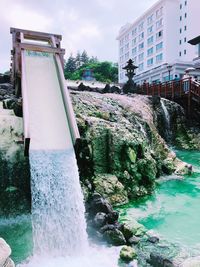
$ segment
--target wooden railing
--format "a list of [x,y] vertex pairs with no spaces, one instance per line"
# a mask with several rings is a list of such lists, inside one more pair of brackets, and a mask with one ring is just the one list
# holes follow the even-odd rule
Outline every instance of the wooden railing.
[[142,85],[138,86],[138,93],[146,95],[157,96],[158,96],[176,101],[176,100],[184,98],[188,98],[187,105],[187,109],[188,113],[190,113],[192,101],[194,101],[198,104],[200,109],[200,83],[192,80],[192,78],[187,79],[168,81],[168,82],[153,84],[143,83]]

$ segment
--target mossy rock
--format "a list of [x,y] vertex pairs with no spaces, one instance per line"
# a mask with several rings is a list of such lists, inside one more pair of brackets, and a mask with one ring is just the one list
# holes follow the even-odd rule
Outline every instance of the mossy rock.
[[120,256],[121,260],[122,260],[126,262],[130,262],[136,258],[137,257],[137,253],[136,252],[132,247],[128,246],[124,246],[121,250],[120,252]]
[[126,190],[125,190],[123,185],[119,182],[118,178],[114,175],[108,174],[97,174],[93,179],[94,190],[100,194],[105,198],[113,205],[121,205],[127,203],[128,203],[128,199]]

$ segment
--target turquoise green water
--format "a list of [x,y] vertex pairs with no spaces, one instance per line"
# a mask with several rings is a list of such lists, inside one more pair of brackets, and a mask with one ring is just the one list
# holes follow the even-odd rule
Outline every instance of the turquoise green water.
[[0,237],[4,238],[10,246],[12,250],[12,254],[11,256],[15,263],[18,263],[26,259],[31,254],[32,250],[33,243],[32,240],[32,230],[30,216],[24,215],[15,218],[5,219],[1,219],[0,222]]
[[[122,215],[133,217],[143,224],[144,224],[147,229],[152,229],[161,235],[162,237],[170,242],[179,244],[183,247],[187,249],[199,251],[200,247],[200,233],[199,229],[200,225],[200,152],[196,152],[178,151],[177,154],[181,159],[189,163],[193,164],[195,171],[191,177],[186,177],[182,180],[175,179],[171,180],[164,180],[160,182],[155,192],[152,196],[147,197],[123,207],[121,210]],[[21,216],[11,219],[0,219],[0,236],[4,238],[10,245],[12,249],[12,257],[15,263],[19,263],[28,257],[32,251],[32,233],[30,216]]]
[[122,210],[122,215],[131,216],[136,219],[148,229],[152,229],[170,242],[177,243],[183,247],[190,249],[193,248],[200,248],[200,233],[199,229],[200,225],[200,152],[177,151],[178,157],[194,166],[194,172],[191,177],[187,176],[182,180],[171,177],[173,180],[164,180],[160,182],[153,196],[146,197],[134,203],[125,206]]

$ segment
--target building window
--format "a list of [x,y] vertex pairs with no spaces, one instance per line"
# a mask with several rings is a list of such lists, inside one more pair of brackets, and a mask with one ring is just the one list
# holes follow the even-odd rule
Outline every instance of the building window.
[[147,66],[153,65],[153,58],[151,58],[147,60]]
[[144,64],[142,63],[141,62],[138,66],[138,70],[141,71],[144,69]]
[[156,11],[156,16],[157,18],[161,16],[162,15],[163,7],[162,7]]
[[153,36],[149,37],[147,40],[147,44],[149,45],[153,43]]
[[184,30],[186,31],[187,30],[187,26],[184,26]]
[[120,41],[120,45],[121,47],[124,43],[124,39],[121,39]]
[[129,35],[128,33],[125,37],[125,40],[126,42],[129,41]]
[[124,59],[122,55],[120,58],[120,62],[123,62],[123,58]]
[[182,33],[182,29],[180,27],[180,35]]
[[129,44],[128,42],[125,46],[125,50],[128,50],[129,48]]
[[147,56],[149,56],[153,54],[153,47],[152,47],[148,49],[147,52]]
[[153,32],[153,26],[151,26],[147,29],[147,33],[150,34]]
[[181,52],[179,52],[179,56],[181,57]]
[[144,32],[142,32],[139,36],[139,41],[141,41],[144,37]]
[[181,45],[182,44],[182,40],[179,40],[179,44]]
[[184,16],[185,16],[186,19],[187,17],[187,13],[186,12]]
[[147,24],[150,25],[153,21],[153,14],[147,18]]
[[156,47],[156,51],[158,51],[162,49],[163,47],[163,42],[161,42],[157,44]]
[[182,16],[180,16],[180,21],[182,21]]
[[184,55],[186,55],[186,48],[184,51]]
[[132,46],[134,46],[136,44],[137,40],[136,36],[132,41]]
[[137,28],[136,28],[132,30],[132,36],[136,35],[137,31]]
[[186,36],[184,39],[184,42],[188,41],[187,40]]
[[142,61],[144,58],[144,53],[140,53],[142,54],[139,54],[138,59],[140,61]]
[[156,63],[158,63],[162,61],[163,59],[163,54],[161,53],[162,54],[158,54],[156,57]]
[[160,38],[161,36],[162,38],[163,32],[164,31],[160,31],[156,33],[156,39]]
[[128,51],[125,55],[125,59],[126,61],[129,57],[129,53]]
[[142,31],[144,27],[144,22],[143,22],[139,24],[138,29],[140,31]]
[[156,27],[157,29],[162,26],[163,19],[162,18],[156,22]]
[[120,48],[120,55],[123,54],[123,48],[124,47]]
[[143,42],[141,43],[140,43],[138,47],[139,49],[140,50],[144,48],[144,42]]
[[187,1],[185,1],[185,7],[187,5]]
[[180,4],[180,9],[182,9],[182,4]]
[[137,57],[134,57],[133,60],[134,63],[138,62],[137,61]]
[[137,51],[137,47],[134,47],[132,50],[132,55],[135,55]]

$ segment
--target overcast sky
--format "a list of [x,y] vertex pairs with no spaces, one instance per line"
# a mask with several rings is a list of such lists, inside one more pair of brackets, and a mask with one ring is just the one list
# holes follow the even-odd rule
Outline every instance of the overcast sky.
[[158,0],[0,0],[0,72],[8,70],[10,62],[11,38],[9,27],[15,27],[25,29],[56,33],[63,35],[62,47],[66,49],[66,58],[72,53],[76,54],[76,52],[86,50],[90,56],[96,56],[101,60],[107,60],[117,62],[118,46],[116,39],[120,27],[128,22],[132,22],[148,8]]

